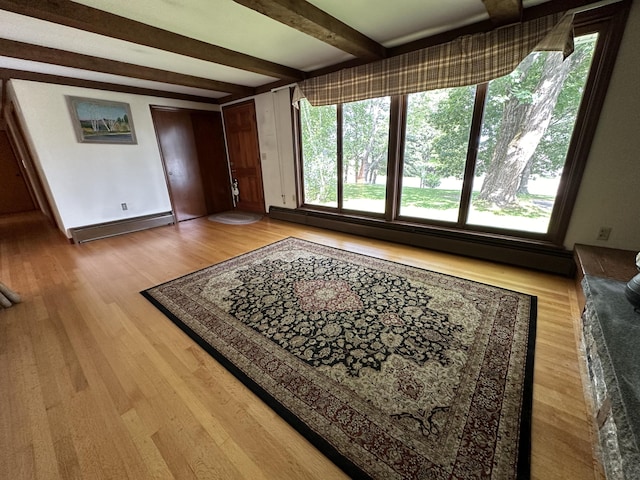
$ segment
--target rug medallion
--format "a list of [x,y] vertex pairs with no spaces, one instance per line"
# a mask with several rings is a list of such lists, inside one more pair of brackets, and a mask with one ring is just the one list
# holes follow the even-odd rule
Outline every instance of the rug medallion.
[[141,292],[147,298],[352,477],[385,479],[526,478],[528,474],[532,369],[536,301],[535,297],[401,264],[349,252],[293,238],[289,238]]

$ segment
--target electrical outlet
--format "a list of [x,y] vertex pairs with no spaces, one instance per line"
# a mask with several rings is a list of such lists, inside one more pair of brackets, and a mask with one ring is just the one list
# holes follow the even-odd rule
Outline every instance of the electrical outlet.
[[128,209],[128,207],[126,203],[121,203],[121,207],[123,211],[129,210]]
[[606,241],[609,239],[612,229],[611,227],[600,227],[599,232],[598,230],[597,240]]

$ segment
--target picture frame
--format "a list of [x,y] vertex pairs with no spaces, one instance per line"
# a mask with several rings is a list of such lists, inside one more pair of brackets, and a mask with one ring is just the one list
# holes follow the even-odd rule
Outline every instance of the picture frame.
[[67,101],[71,115],[74,129],[78,142],[83,143],[122,144],[137,144],[131,111],[128,103],[81,97],[67,96]]

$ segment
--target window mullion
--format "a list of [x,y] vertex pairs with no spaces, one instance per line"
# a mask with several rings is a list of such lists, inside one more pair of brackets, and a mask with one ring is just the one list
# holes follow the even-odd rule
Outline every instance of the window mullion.
[[458,219],[458,226],[465,227],[471,199],[476,164],[479,146],[486,96],[488,88],[488,83],[477,85],[475,96],[474,109],[470,133],[465,166]]
[[401,187],[403,154],[404,124],[406,113],[406,96],[395,96],[391,98],[391,106],[389,128],[389,142],[387,172],[387,181],[386,185],[387,193],[385,211],[385,219],[391,221],[397,218],[401,199]]
[[337,208],[340,213],[343,208],[343,183],[344,179],[343,160],[343,108],[342,104],[338,104],[336,109],[337,121],[337,159]]

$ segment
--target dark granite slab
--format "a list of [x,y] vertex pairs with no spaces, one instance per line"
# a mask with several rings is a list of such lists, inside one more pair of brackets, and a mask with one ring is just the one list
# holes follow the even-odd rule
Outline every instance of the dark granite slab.
[[587,307],[585,312],[584,327],[589,329],[597,347],[597,352],[602,368],[603,379],[595,379],[596,383],[604,379],[608,396],[611,402],[611,413],[619,450],[621,464],[618,468],[623,474],[623,478],[636,479],[640,477],[640,316],[626,298],[624,292],[626,282],[618,281],[585,274],[583,285],[587,299]]

